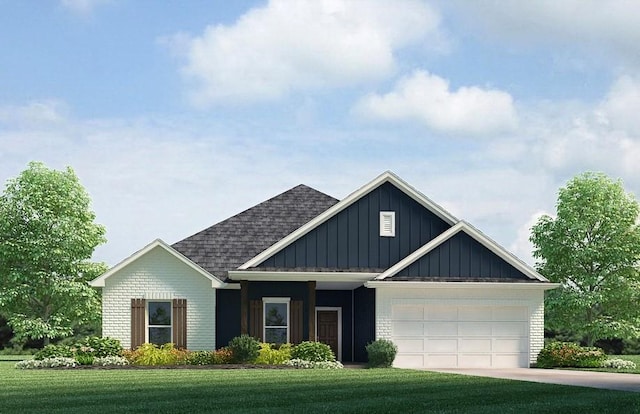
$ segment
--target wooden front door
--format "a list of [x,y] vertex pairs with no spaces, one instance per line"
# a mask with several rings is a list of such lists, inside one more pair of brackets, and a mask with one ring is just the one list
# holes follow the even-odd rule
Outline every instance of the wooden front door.
[[317,310],[317,340],[330,346],[337,358],[339,358],[339,333],[338,329],[339,325],[338,320],[338,310]]

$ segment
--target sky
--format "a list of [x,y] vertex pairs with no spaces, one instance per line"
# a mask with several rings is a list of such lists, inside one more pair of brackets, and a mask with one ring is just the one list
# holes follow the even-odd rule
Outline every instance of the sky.
[[106,226],[108,242],[95,250],[94,259],[114,265],[158,237],[171,244],[302,183],[340,199],[389,169],[460,219],[464,219],[531,265],[530,228],[541,214],[554,214],[558,189],[578,173],[600,171],[621,180],[629,193],[640,193],[640,2],[617,0],[464,1],[370,0],[278,0],[268,1],[0,0],[0,183],[16,176],[34,160],[56,169],[71,166],[90,195],[97,222]]

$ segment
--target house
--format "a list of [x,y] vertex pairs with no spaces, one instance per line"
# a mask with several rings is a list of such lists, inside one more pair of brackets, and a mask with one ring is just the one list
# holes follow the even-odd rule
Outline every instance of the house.
[[391,172],[384,173],[340,201],[302,184],[174,244],[156,240],[91,282],[103,292],[103,335],[120,339],[124,347],[133,348],[145,342],[171,343],[194,350],[224,347],[232,338],[245,332],[263,341],[276,343],[315,340],[329,344],[341,361],[366,361],[365,344],[380,338],[392,339],[400,349],[394,365],[401,367],[528,367],[543,346],[544,291],[556,286],[468,223],[461,221]]

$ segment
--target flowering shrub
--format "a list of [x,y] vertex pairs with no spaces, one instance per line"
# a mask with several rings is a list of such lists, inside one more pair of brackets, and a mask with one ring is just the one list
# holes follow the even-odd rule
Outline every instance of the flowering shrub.
[[92,336],[83,339],[72,346],[64,345],[57,345],[51,344],[46,346],[35,354],[34,357],[37,360],[42,360],[46,358],[62,357],[73,358],[82,365],[91,365],[95,357],[118,356],[122,355],[122,348],[119,341],[115,339]]
[[186,364],[191,365],[210,365],[214,363],[214,352],[208,351],[192,351],[187,354],[186,359]]
[[602,368],[625,369],[635,369],[637,368],[635,363],[631,361],[620,359],[607,359],[602,362],[601,366]]
[[63,357],[74,358],[74,351],[71,346],[65,345],[61,345],[49,344],[34,354],[34,360],[42,360],[48,358]]
[[299,359],[316,362],[327,361],[335,361],[335,356],[330,347],[326,344],[319,342],[304,341],[294,347],[290,354],[293,359]]
[[260,348],[258,357],[256,360],[256,364],[280,365],[284,363],[291,358],[291,354],[292,348],[291,344],[283,344],[277,349],[272,348],[271,344],[265,343],[260,343]]
[[133,351],[123,352],[124,356],[131,364],[136,365],[154,366],[155,365],[175,365],[184,364],[187,357],[188,351],[176,349],[172,343],[165,344],[158,347],[156,344],[144,343]]
[[94,358],[93,363],[94,366],[124,366],[129,365],[129,361],[125,358],[121,356],[108,356],[104,357],[98,357]]
[[121,356],[123,350],[119,340],[107,337],[90,336],[77,343],[74,347],[78,349],[87,348],[92,348],[91,355],[95,357]]
[[578,344],[566,342],[551,342],[544,347],[540,352],[537,358],[537,367],[541,368],[564,367],[597,368],[601,366],[606,357],[605,353],[601,349],[592,347],[582,347]]
[[72,368],[78,366],[78,363],[75,359],[66,357],[55,357],[51,358],[47,358],[40,360],[32,359],[34,360],[27,360],[16,363],[15,367],[19,369],[29,369],[48,368],[52,368],[63,367]]
[[340,369],[344,368],[342,363],[338,361],[311,361],[295,358],[297,359],[292,359],[285,362],[284,365],[296,368],[307,369]]
[[397,346],[392,341],[384,339],[379,339],[367,345],[365,349],[366,349],[368,356],[368,367],[371,368],[381,367],[382,368],[391,367],[398,351]]
[[231,350],[227,348],[223,347],[213,352],[212,361],[213,364],[228,364],[232,363],[233,359],[233,354]]

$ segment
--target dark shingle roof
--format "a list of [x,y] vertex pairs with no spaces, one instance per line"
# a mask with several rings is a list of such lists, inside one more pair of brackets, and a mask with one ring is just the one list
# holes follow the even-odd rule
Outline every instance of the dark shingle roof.
[[299,185],[291,189],[176,243],[171,246],[185,256],[209,272],[222,279],[226,279],[228,271],[235,269],[309,221],[338,202],[337,199],[304,185]]

